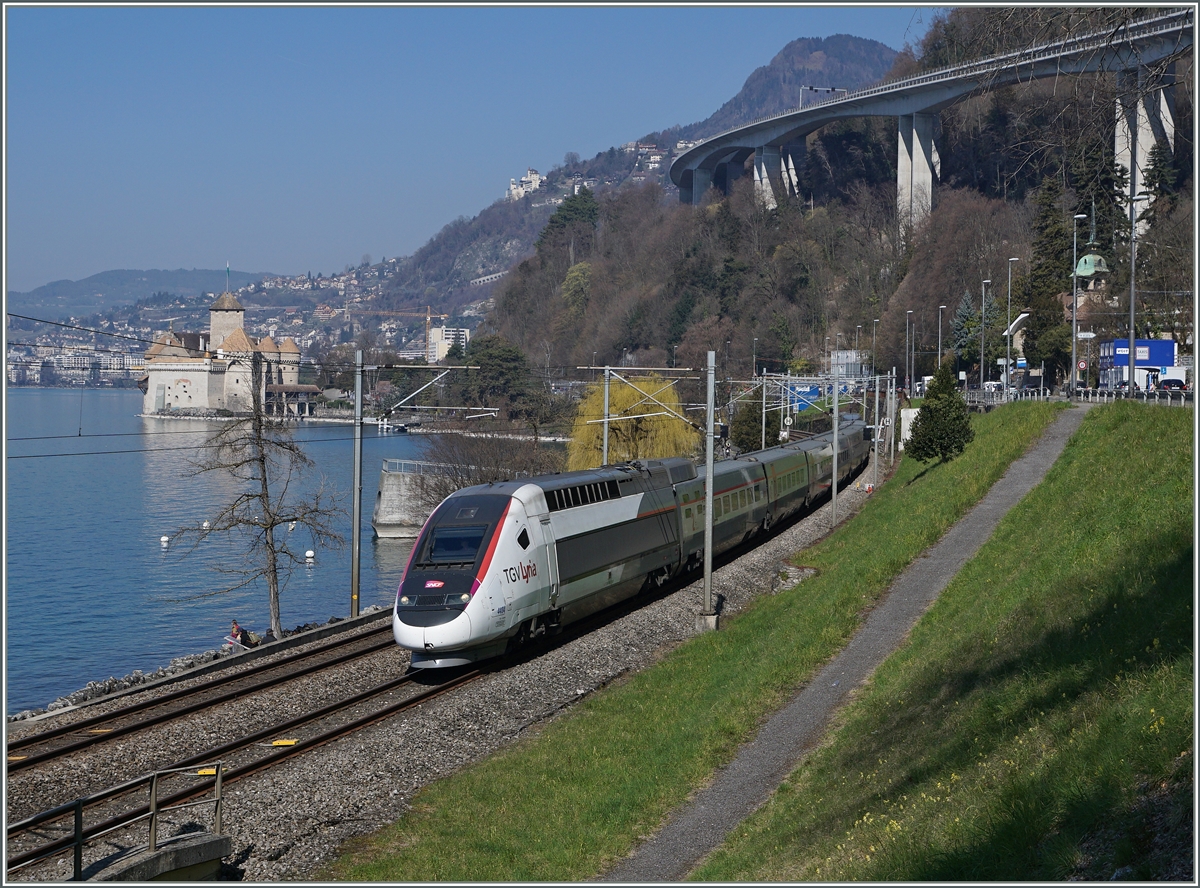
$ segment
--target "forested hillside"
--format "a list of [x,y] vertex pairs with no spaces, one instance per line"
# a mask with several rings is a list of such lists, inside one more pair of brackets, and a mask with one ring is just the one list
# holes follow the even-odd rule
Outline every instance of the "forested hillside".
[[[1079,228],[1079,254],[1086,252],[1094,206],[1097,248],[1113,273],[1084,316],[1097,335],[1123,335],[1128,325],[1129,223],[1113,155],[1115,76],[1096,74],[992,91],[943,111],[938,141],[943,163],[933,211],[920,228],[902,239],[895,216],[895,129],[890,119],[848,121],[812,134],[798,199],[785,199],[772,211],[755,199],[749,175],[738,181],[732,194],[699,208],[679,206],[654,185],[586,196],[596,223],[586,223],[581,205],[571,206],[572,220],[543,236],[536,249],[501,285],[493,325],[539,365],[566,367],[602,362],[701,367],[705,350],[717,351],[720,375],[749,376],[752,357],[771,370],[820,366],[829,347],[875,349],[879,368],[902,367],[907,328],[917,341],[918,372],[931,372],[937,348],[939,305],[947,350],[956,350],[962,370],[978,365],[979,301],[985,279],[991,281],[987,319],[988,364],[1002,353],[1010,257],[1015,306],[1032,308],[1028,356],[1060,375],[1070,358],[1070,335],[1063,308],[1071,283],[1074,213],[1090,217]],[[1192,291],[1191,54],[1179,60],[1175,151],[1159,148],[1151,178],[1157,199],[1138,253],[1138,336],[1174,333],[1189,354]],[[920,48],[897,58],[897,74],[933,67],[1106,20],[1107,11],[1051,10],[964,10],[939,18]]]
[[[634,174],[673,193],[667,173],[675,144],[681,139],[702,139],[755,118],[797,107],[802,103],[802,86],[854,89],[875,83],[887,74],[897,53],[879,42],[846,35],[825,38],[802,38],[791,41],[766,65],[753,71],[739,92],[706,120],[641,136],[637,142],[657,145],[669,154],[656,169],[646,169],[637,156],[614,146],[589,159],[564,157],[564,163],[545,173],[547,182],[543,189],[518,201],[497,201],[473,218],[454,220],[412,256],[401,258],[398,273],[390,280],[381,308],[410,307],[431,302],[446,311],[479,297],[480,290],[466,290],[470,280],[506,269],[532,253],[535,239],[555,208],[546,202],[569,185],[574,177],[614,187],[635,187]],[[831,139],[831,151],[838,155],[848,151],[859,166],[864,166],[858,135]],[[867,158],[864,165],[877,173],[886,167],[885,159]],[[635,137],[628,134],[614,134],[614,142]],[[815,184],[820,194],[828,189],[828,183]]]

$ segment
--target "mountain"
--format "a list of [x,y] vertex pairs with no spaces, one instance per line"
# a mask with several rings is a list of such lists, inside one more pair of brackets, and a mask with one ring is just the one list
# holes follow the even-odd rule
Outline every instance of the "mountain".
[[399,274],[389,283],[384,303],[388,308],[409,307],[432,300],[446,311],[485,291],[466,290],[469,279],[507,270],[533,253],[533,243],[554,209],[546,196],[562,198],[569,194],[572,181],[594,182],[592,189],[619,186],[627,181],[657,182],[670,191],[669,169],[677,140],[703,139],[757,118],[791,109],[813,100],[813,94],[801,87],[856,89],[878,82],[889,74],[898,52],[877,41],[842,34],[824,38],[800,38],[789,42],[768,64],[753,71],[739,92],[706,120],[649,135],[638,141],[658,145],[665,155],[658,168],[649,168],[642,152],[611,148],[591,158],[549,171],[542,189],[516,202],[499,201],[469,220],[464,218],[449,224],[413,255],[400,260]]
[[755,70],[747,79],[739,92],[706,120],[679,128],[678,138],[691,140],[704,139],[762,117],[790,110],[814,101],[814,93],[801,87],[835,88],[851,90],[873,85],[887,76],[898,53],[878,41],[840,34],[824,38],[799,38],[790,42],[766,65]]
[[[78,281],[62,280],[49,283],[29,292],[8,291],[6,301],[7,311],[49,319],[87,316],[146,298],[157,292],[164,291],[183,297],[199,296],[206,292],[219,293],[226,289],[226,270],[179,269],[175,271],[152,269],[148,270],[117,270],[102,272]],[[229,271],[229,285],[234,289],[261,281],[269,274]]]

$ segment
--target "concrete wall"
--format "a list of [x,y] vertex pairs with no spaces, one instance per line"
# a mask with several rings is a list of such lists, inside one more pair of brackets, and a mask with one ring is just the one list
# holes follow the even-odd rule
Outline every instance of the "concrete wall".
[[373,512],[372,525],[376,536],[382,538],[413,539],[417,537],[428,515],[420,505],[415,494],[419,475],[396,471],[389,471],[385,468],[381,471],[379,487]]

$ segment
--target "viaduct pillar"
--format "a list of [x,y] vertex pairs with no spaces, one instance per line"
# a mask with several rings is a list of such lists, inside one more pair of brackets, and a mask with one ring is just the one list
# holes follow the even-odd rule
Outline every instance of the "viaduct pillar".
[[[1117,73],[1118,95],[1116,110],[1117,121],[1114,147],[1115,163],[1125,169],[1129,175],[1128,195],[1132,198],[1144,191],[1151,152],[1156,144],[1164,143],[1174,152],[1174,135],[1175,107],[1173,90],[1169,88],[1174,82],[1174,64],[1164,73],[1153,73],[1144,66]],[[1139,235],[1145,232],[1145,223],[1139,220],[1137,224]]]
[[937,120],[937,113],[918,112],[898,117],[897,198],[898,219],[905,230],[910,229],[924,219],[930,210],[934,179],[940,165],[933,136]]

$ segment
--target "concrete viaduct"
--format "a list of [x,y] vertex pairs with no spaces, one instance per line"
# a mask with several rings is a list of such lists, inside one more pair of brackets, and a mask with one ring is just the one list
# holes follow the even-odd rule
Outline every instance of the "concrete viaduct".
[[700,203],[710,185],[726,191],[743,172],[746,159],[752,156],[755,188],[768,206],[776,206],[776,194],[797,192],[799,170],[803,169],[806,135],[839,119],[866,116],[898,117],[897,207],[900,222],[906,229],[921,220],[930,209],[934,181],[941,168],[934,139],[939,111],[972,94],[1032,80],[1103,71],[1119,72],[1115,161],[1130,172],[1130,196],[1139,194],[1154,142],[1165,140],[1174,148],[1174,109],[1170,91],[1163,89],[1174,80],[1173,58],[1193,45],[1193,8],[1172,9],[1113,31],[1092,33],[964,65],[950,67],[832,97],[811,105],[768,117],[718,135],[696,145],[674,161],[669,172],[683,203]]

